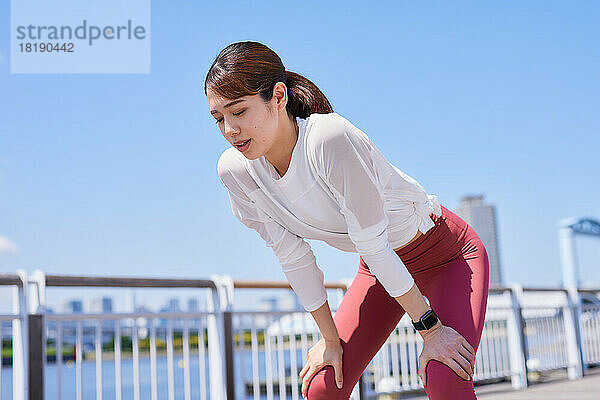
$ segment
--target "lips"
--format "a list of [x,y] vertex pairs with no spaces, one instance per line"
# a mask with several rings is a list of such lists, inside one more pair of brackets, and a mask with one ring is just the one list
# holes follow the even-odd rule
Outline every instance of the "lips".
[[247,139],[249,140],[245,141],[238,145],[239,144],[234,144],[234,145],[239,151],[244,152],[249,148],[250,143],[251,139]]
[[247,143],[250,139],[247,140],[242,142],[238,142],[234,143],[234,145],[240,147]]

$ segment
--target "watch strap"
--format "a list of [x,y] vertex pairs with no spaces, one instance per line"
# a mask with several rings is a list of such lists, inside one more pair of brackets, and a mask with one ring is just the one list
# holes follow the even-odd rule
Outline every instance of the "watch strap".
[[420,317],[419,321],[411,321],[416,330],[425,330],[429,329],[437,324],[438,318],[432,308]]

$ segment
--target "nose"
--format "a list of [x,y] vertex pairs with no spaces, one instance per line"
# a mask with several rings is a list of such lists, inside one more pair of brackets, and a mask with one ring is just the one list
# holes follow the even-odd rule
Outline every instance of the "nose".
[[234,138],[234,136],[238,134],[239,133],[237,129],[225,120],[224,123],[224,131],[226,136]]

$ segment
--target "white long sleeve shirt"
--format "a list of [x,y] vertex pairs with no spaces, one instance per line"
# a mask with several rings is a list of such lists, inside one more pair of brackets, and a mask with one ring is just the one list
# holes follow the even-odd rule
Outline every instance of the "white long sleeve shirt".
[[442,215],[436,195],[429,195],[419,183],[390,163],[363,132],[336,112],[325,114],[314,113],[305,119],[296,118],[299,129],[297,141],[293,150],[289,167],[282,178],[264,155],[251,161],[234,147],[226,149],[219,158],[217,168],[220,179],[227,188],[233,213],[240,221],[257,232],[273,250],[290,285],[307,311],[314,311],[327,301],[322,270],[318,266],[310,245],[304,239],[321,240],[342,251],[359,253],[389,294],[394,297],[404,294],[413,286],[414,281],[404,264],[393,249],[404,245],[414,237],[419,229],[423,234],[435,225],[428,214]]

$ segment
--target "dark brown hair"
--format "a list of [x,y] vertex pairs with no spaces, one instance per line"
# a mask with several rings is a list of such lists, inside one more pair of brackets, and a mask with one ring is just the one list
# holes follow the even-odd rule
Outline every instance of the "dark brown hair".
[[251,41],[231,43],[221,51],[212,64],[206,76],[204,87],[205,96],[208,88],[226,99],[233,100],[243,96],[259,94],[265,102],[271,101],[274,85],[278,82],[284,82],[287,88],[288,102],[285,109],[294,117],[306,118],[313,113],[332,113],[333,109],[329,101],[313,82],[299,74],[286,70],[279,56],[266,45]]

